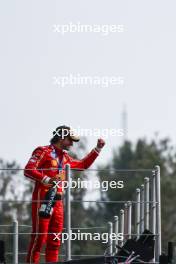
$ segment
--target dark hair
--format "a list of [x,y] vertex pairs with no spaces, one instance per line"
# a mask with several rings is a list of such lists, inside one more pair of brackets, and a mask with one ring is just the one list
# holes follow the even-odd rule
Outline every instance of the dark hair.
[[63,125],[58,127],[54,130],[56,131],[53,131],[53,136],[50,141],[51,144],[56,144],[59,140],[63,139],[63,132],[66,130],[70,130],[70,127]]
[[55,137],[51,138],[50,142],[51,144],[55,144],[61,139],[57,136],[53,136]]

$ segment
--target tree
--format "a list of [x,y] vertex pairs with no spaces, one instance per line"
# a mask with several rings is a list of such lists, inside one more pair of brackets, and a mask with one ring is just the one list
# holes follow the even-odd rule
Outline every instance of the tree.
[[[0,159],[0,201],[1,199],[0,208],[0,225],[4,225],[1,228],[1,233],[4,233],[1,237],[5,242],[7,251],[12,253],[12,235],[6,235],[5,233],[11,233],[13,229],[9,226],[11,226],[14,218],[18,219],[19,224],[24,224],[29,217],[28,204],[20,201],[24,201],[28,195],[31,186],[27,180],[23,179],[21,171],[19,165],[15,161],[11,162],[7,162]],[[26,243],[26,238],[20,236],[20,242],[22,241],[24,242],[19,244],[21,245],[20,251],[24,251]],[[8,262],[12,262],[12,255],[8,255]],[[22,228],[20,227],[18,232],[22,232]]]
[[[119,149],[114,151],[112,158],[108,164],[100,168],[105,170],[99,172],[98,176],[101,182],[105,180],[112,180],[123,179],[125,188],[121,190],[117,190],[109,189],[106,193],[101,196],[101,199],[121,201],[134,200],[134,195],[135,189],[141,185],[144,181],[144,177],[150,177],[151,173],[146,172],[142,173],[140,172],[117,173],[114,169],[127,169],[131,170],[136,169],[153,169],[155,165],[159,165],[161,168],[161,194],[162,216],[162,239],[164,247],[166,247],[168,240],[176,240],[176,212],[175,208],[176,198],[175,194],[176,190],[176,153],[169,139],[159,139],[157,137],[149,142],[145,139],[139,139],[136,144],[133,145],[130,141],[126,141]],[[114,215],[117,215],[122,206],[123,205],[115,204],[101,204],[98,211],[101,215],[100,219],[103,219],[107,221],[112,220]]]

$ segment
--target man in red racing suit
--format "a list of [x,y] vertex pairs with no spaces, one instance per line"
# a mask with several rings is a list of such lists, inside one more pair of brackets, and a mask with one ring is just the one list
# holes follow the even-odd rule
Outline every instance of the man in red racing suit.
[[[61,126],[56,129],[56,131],[61,131],[64,129],[68,129],[68,134],[64,137],[59,134],[55,134],[51,141],[51,145],[36,148],[33,152],[31,157],[25,168],[24,172],[25,176],[35,181],[35,185],[32,197],[32,230],[31,239],[26,260],[29,263],[39,263],[40,253],[44,244],[46,244],[45,253],[45,258],[46,262],[58,262],[59,248],[61,243],[60,239],[54,239],[56,234],[62,233],[63,225],[63,205],[62,198],[56,201],[50,218],[43,218],[39,216],[39,209],[41,205],[41,201],[45,199],[46,192],[48,191],[54,181],[58,181],[65,180],[64,173],[65,164],[70,164],[71,168],[80,169],[87,169],[92,164],[99,154],[100,150],[105,144],[104,140],[100,139],[98,140],[97,145],[87,156],[80,160],[77,160],[71,157],[66,151],[73,145],[73,141],[79,141],[79,138],[70,134],[70,128],[65,126]],[[57,187],[57,193],[61,198],[63,194],[63,187]],[[58,171],[58,166],[61,166],[61,170]]]

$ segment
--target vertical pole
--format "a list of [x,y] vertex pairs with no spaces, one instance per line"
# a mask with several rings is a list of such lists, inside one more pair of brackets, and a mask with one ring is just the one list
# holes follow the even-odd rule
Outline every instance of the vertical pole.
[[156,181],[155,178],[155,171],[152,171],[151,189],[152,189],[151,193],[152,197],[151,196],[152,206],[152,210],[151,221],[151,225],[150,229],[154,235],[156,232],[156,199],[155,188],[156,190],[155,181]]
[[145,177],[144,182],[144,225],[145,229],[149,230],[149,178],[147,177]]
[[123,247],[121,246],[123,246],[124,238],[124,211],[122,208],[120,211],[120,217],[119,221],[120,219],[119,224],[119,233],[123,235],[123,240],[120,240],[119,242],[119,246]]
[[113,252],[113,242],[112,237],[113,227],[112,222],[108,222],[108,239],[109,237],[108,242],[108,255],[111,256],[112,256]]
[[138,187],[136,190],[136,198],[135,213],[135,232],[137,236],[138,239],[140,235],[140,190]]
[[130,239],[131,239],[131,231],[132,217],[132,203],[129,201],[128,200],[127,207],[127,231],[128,235],[127,238]]
[[161,254],[161,198],[160,181],[160,168],[159,166],[155,166],[156,175],[155,179],[156,189],[156,231],[157,235],[156,244],[156,261],[159,261],[159,257]]
[[140,204],[140,234],[142,234],[144,230],[144,185],[141,185],[141,189]]
[[18,221],[16,220],[13,221],[13,227],[12,225],[13,229],[13,264],[18,264]]
[[124,240],[126,241],[128,238],[128,207],[127,203],[125,203],[124,208]]
[[156,239],[157,239],[155,235],[156,233],[156,194],[155,190],[156,190],[155,178],[155,174],[156,174],[155,170],[152,171],[151,188],[151,202],[152,200],[151,209],[151,220],[150,229],[151,231],[154,235],[155,245],[155,249],[153,262],[155,262],[156,245]]
[[116,236],[116,240],[114,240],[114,253],[117,253],[118,252],[118,248],[116,247],[118,244],[118,239],[119,225],[119,220],[118,216],[114,216],[114,225],[113,232]]
[[151,189],[151,193],[152,209],[151,221],[151,225],[150,229],[153,234],[157,233],[156,232],[156,197],[155,188],[156,190],[155,183],[155,171],[152,171]]
[[71,211],[70,194],[70,184],[71,180],[70,179],[71,175],[70,170],[70,165],[68,164],[67,163],[65,168],[66,172],[66,178],[67,184],[65,200],[66,206],[66,215],[65,213],[66,219],[66,232],[68,235],[68,239],[66,241],[66,261],[70,261],[71,259]]

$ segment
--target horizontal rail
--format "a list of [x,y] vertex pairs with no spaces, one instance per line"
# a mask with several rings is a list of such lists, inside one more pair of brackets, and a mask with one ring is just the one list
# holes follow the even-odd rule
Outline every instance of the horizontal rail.
[[[70,202],[73,203],[77,203],[88,202],[103,203],[127,203],[128,201],[129,200],[123,201],[111,201],[95,200],[74,200]],[[5,200],[0,200],[1,203],[31,203],[40,201],[41,202],[46,202],[49,200],[9,200],[3,201]],[[143,203],[141,204],[145,203],[143,204],[147,203],[155,204],[159,203],[155,201],[156,202],[150,201],[130,201],[130,202],[135,204],[140,203],[140,204]]]
[[[95,168],[89,169],[72,168],[69,170],[74,171],[97,171],[114,172],[153,172],[153,169],[111,169],[113,168],[107,169],[97,169]],[[28,171],[33,171],[34,169],[17,168],[0,168],[0,171],[25,171],[23,170]],[[52,167],[50,168],[38,168],[35,170],[46,170],[44,171],[51,170],[58,170],[58,168]],[[61,170],[65,170],[64,168]]]
[[[127,203],[128,201],[103,201],[89,200],[82,200],[84,201],[80,200],[74,200],[70,202],[72,203],[87,202],[103,203]],[[150,203],[152,204],[155,202],[151,201],[138,201],[140,202],[136,201],[130,201],[130,202],[134,204],[141,203],[145,203],[143,204],[147,203],[151,204]],[[154,203],[158,203],[159,202],[157,202]]]
[[[130,235],[137,236],[138,235],[142,235],[140,236],[144,235],[146,235],[142,233],[140,234],[134,233],[136,234],[126,233],[122,234],[125,236]],[[35,232],[37,233],[32,232],[32,234],[42,235],[53,234],[58,234],[56,233],[52,233],[54,232],[50,233],[41,233]],[[17,233],[9,232],[2,232],[4,233],[0,233],[0,235],[6,235],[7,234],[8,235],[15,234]],[[20,233],[20,232],[17,234],[22,235],[31,235],[31,232],[26,232]],[[159,236],[159,234],[146,234],[148,236]]]
[[[105,226],[103,227],[75,227],[71,228],[72,230],[75,229],[104,229],[108,227]],[[17,225],[20,227],[33,227],[30,225]],[[11,225],[6,225],[9,226]],[[65,229],[64,227],[63,230]],[[0,226],[1,228],[1,224]]]

